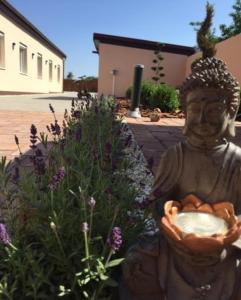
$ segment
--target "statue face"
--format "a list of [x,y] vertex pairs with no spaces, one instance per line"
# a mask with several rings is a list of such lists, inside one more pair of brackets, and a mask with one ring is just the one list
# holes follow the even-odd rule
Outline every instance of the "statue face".
[[186,100],[186,119],[187,135],[193,135],[197,138],[204,140],[215,140],[223,136],[231,119],[227,107],[227,102],[226,98],[223,93],[219,90],[214,88],[204,88],[200,89],[197,89],[188,93]]

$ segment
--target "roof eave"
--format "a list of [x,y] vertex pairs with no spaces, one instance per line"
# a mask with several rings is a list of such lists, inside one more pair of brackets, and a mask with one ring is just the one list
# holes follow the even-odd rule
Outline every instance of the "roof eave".
[[18,11],[10,4],[5,0],[0,0],[0,6],[1,12],[6,15],[12,19],[20,25],[43,43],[49,47],[50,49],[63,58],[66,59],[67,56],[42,33],[29,21]]

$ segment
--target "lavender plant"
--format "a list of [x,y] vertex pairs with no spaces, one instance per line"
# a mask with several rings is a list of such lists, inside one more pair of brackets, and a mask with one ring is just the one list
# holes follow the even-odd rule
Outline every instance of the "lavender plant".
[[[0,243],[0,292],[2,299],[30,300],[35,299],[55,299],[60,296],[66,299],[115,299],[116,289],[120,275],[120,270],[119,266],[123,260],[125,250],[132,242],[137,233],[142,231],[142,225],[135,222],[130,225],[128,212],[132,207],[134,200],[137,195],[136,189],[130,185],[131,181],[124,173],[129,168],[129,164],[123,157],[123,149],[131,142],[130,138],[120,140],[121,124],[115,117],[113,100],[104,98],[100,101],[93,100],[92,105],[89,100],[84,103],[73,101],[70,115],[65,111],[63,128],[60,128],[52,106],[49,106],[55,120],[48,127],[53,142],[49,141],[47,136],[42,133],[39,137],[35,125],[31,126],[32,169],[27,172],[16,172],[16,180],[11,181],[11,186],[16,184],[17,192],[13,195],[18,204],[8,225],[11,235],[11,242],[15,250],[10,245]],[[6,188],[10,181],[0,175],[0,187]],[[39,148],[38,141],[43,141],[45,153]],[[20,219],[19,214],[25,217]]]

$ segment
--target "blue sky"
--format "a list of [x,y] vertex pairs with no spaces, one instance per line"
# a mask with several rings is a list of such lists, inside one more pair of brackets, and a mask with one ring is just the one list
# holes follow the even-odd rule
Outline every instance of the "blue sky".
[[[98,75],[98,55],[91,52],[95,50],[93,42],[93,33],[95,32],[150,40],[190,46],[194,46],[196,42],[196,37],[193,28],[189,25],[190,21],[198,21],[202,20],[205,14],[205,8],[206,0],[99,0],[10,0],[9,2],[18,10],[67,55],[65,70],[66,75],[70,70],[76,78],[83,75]],[[214,27],[218,28],[219,24],[223,23],[228,25],[231,21],[229,15],[235,0],[216,0],[211,2],[215,7]]]

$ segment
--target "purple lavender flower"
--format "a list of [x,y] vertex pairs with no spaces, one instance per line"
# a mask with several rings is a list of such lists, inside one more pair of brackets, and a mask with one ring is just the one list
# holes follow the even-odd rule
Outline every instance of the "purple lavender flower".
[[19,145],[19,140],[17,136],[16,135],[14,136],[16,145]]
[[12,176],[12,179],[15,184],[19,179],[20,178],[19,169],[16,165],[14,168],[14,172]]
[[105,193],[110,194],[114,193],[113,192],[112,188],[110,187],[108,187],[105,191]]
[[88,202],[89,205],[92,211],[94,209],[96,202],[96,201],[92,196]]
[[73,113],[73,117],[77,119],[79,119],[81,116],[81,112],[79,110],[75,110]]
[[125,147],[129,147],[131,143],[132,136],[130,135],[128,135],[125,141],[124,145]]
[[46,127],[49,132],[51,132],[51,130],[48,124]]
[[46,168],[45,159],[41,150],[40,149],[36,149],[35,154],[35,156],[33,158],[33,162],[35,170],[36,175],[41,176],[45,174]]
[[55,112],[53,107],[50,103],[49,105],[50,110],[54,115]]
[[107,240],[108,245],[109,245],[112,250],[117,251],[119,250],[122,244],[122,238],[121,231],[120,227],[114,227],[112,231],[111,235]]
[[31,143],[30,148],[35,149],[36,147],[36,145],[35,145],[37,142],[37,129],[35,125],[33,124],[32,123],[30,130],[31,135],[30,136],[30,141]]
[[149,168],[152,169],[154,164],[154,159],[155,158],[151,157],[147,160]]
[[149,198],[145,198],[144,200],[140,202],[138,201],[135,202],[134,207],[138,209],[144,210],[150,205],[152,201],[151,202]]
[[88,223],[87,222],[83,222],[81,228],[82,232],[85,233],[89,230]]
[[11,243],[11,239],[8,232],[7,231],[5,224],[1,223],[0,224],[0,242],[1,242],[6,245],[10,244]]
[[81,127],[78,127],[75,131],[75,139],[76,141],[80,141],[82,136],[82,131]]
[[62,167],[57,171],[56,175],[54,175],[48,186],[49,186],[49,189],[53,191],[53,189],[54,191],[61,182],[65,176],[65,171],[64,167]]
[[61,129],[59,125],[58,126],[58,122],[59,121],[55,120],[55,124],[52,123],[50,124],[52,133],[54,134],[52,135],[58,135],[59,136],[61,132]]
[[112,147],[111,143],[107,142],[104,147],[105,155],[108,156],[110,155]]

